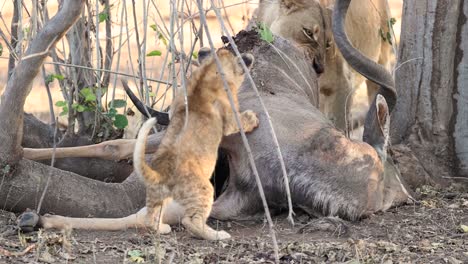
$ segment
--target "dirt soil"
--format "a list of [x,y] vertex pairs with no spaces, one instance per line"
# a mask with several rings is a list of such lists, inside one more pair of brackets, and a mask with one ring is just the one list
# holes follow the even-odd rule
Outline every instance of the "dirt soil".
[[[290,227],[283,214],[274,218],[279,244],[281,263],[445,263],[453,264],[468,263],[468,230],[462,231],[468,224],[468,194],[449,191],[439,192],[429,187],[418,191],[421,196],[419,205],[409,205],[397,208],[375,215],[356,223],[347,223],[349,232],[343,236],[331,231],[308,231],[304,233],[298,232],[312,221],[307,215],[296,216],[296,227]],[[51,231],[38,231],[26,234],[21,234],[14,230],[16,215],[0,210],[0,263],[67,263],[131,263],[135,262],[156,263],[274,263],[273,249],[267,224],[262,221],[226,222],[210,221],[211,226],[226,230],[233,236],[232,240],[220,242],[210,242],[193,238],[180,226],[174,226],[171,235],[158,236],[143,230],[130,230],[119,232],[104,232],[75,230],[71,232]],[[21,255],[8,257],[15,254]]]

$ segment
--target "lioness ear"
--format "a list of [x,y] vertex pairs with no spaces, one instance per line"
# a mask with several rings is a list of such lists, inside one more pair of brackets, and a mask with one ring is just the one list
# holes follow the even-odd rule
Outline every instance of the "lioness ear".
[[[242,59],[247,67],[248,68],[250,69],[252,67],[254,60],[254,56],[252,54],[248,53],[245,53],[241,55]],[[240,60],[239,63],[240,65]]]
[[199,64],[202,64],[208,58],[211,56],[211,49],[207,47],[203,47],[199,50],[198,55],[198,60]]
[[282,7],[290,11],[291,12],[296,10],[304,6],[304,0],[281,0],[281,7]]

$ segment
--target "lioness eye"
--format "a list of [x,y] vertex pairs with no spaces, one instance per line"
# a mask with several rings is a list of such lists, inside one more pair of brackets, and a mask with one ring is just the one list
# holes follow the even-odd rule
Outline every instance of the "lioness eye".
[[313,32],[310,30],[306,28],[303,28],[303,31],[307,36],[312,37],[313,37]]

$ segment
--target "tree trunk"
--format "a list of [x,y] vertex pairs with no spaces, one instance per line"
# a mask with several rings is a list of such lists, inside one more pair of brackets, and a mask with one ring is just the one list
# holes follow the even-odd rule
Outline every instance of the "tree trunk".
[[439,183],[448,181],[444,178],[459,177],[468,177],[468,69],[467,65],[468,55],[468,1],[460,0],[447,1],[443,0],[404,0],[402,28],[399,56],[396,73],[396,83],[398,94],[398,102],[392,118],[392,143],[407,143],[412,152],[423,168],[424,172]]
[[24,212],[27,208],[36,209],[46,185],[50,176],[49,184],[45,194],[41,208],[41,212],[45,212],[71,216],[81,216],[120,217],[128,215],[135,212],[143,206],[145,198],[144,192],[145,188],[143,183],[135,173],[131,174],[123,183],[107,183],[86,178],[76,174],[68,172],[39,163],[32,161],[23,159],[19,163],[16,171],[11,175],[7,175],[0,179],[0,206],[4,209],[15,212]]
[[27,97],[32,88],[32,83],[34,78],[38,73],[42,65],[50,50],[73,24],[80,14],[83,5],[83,1],[69,0],[63,2],[61,8],[57,13],[44,27],[36,36],[26,51],[25,56],[21,58],[8,81],[4,92],[0,99],[0,141],[3,145],[0,149],[0,164],[2,168],[8,164],[16,164],[21,158],[22,153],[21,146],[23,131],[23,108]]

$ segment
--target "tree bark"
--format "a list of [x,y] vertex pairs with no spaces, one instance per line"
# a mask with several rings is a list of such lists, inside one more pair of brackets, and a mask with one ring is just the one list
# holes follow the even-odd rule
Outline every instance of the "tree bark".
[[[63,170],[75,173],[88,178],[108,182],[122,182],[130,175],[133,170],[133,166],[129,163],[121,160],[130,157],[130,155],[120,158],[115,156],[118,152],[119,148],[111,146],[103,149],[109,157],[107,161],[98,156],[92,154],[97,154],[95,150],[85,158],[72,158],[69,156],[60,156],[60,152],[56,150],[55,161],[54,167]],[[27,148],[34,148],[32,149],[24,149],[24,157],[33,160],[41,160],[40,162],[47,165],[51,164],[52,154],[42,159],[36,158],[28,152],[35,152],[46,149],[50,149],[52,153],[54,144],[54,128],[51,126],[40,121],[30,114],[25,114],[24,123],[24,133],[22,147]],[[77,136],[64,138],[62,133],[58,130],[55,141],[57,148],[66,147],[76,147],[88,145],[95,148],[94,143],[86,137]],[[151,142],[160,143],[153,140]],[[153,146],[151,149],[155,149]]]
[[402,28],[399,56],[396,73],[396,83],[398,94],[398,102],[392,118],[392,143],[407,143],[426,173],[439,182],[447,182],[441,178],[460,177],[468,177],[468,75],[468,69],[467,65],[468,55],[468,25],[466,20],[468,13],[468,1],[460,0],[445,1],[441,0],[409,0],[404,2]]
[[29,47],[23,58],[21,58],[8,81],[6,88],[0,100],[0,141],[3,145],[0,149],[0,168],[7,164],[14,164],[18,163],[22,156],[21,144],[23,132],[23,109],[26,98],[31,90],[34,77],[37,75],[50,49],[65,33],[73,24],[80,15],[84,1],[72,0],[66,0],[62,5],[56,16],[52,18],[36,36]]
[[131,174],[123,183],[106,183],[86,178],[76,174],[68,172],[39,163],[24,159],[19,161],[17,168],[13,175],[4,175],[0,180],[0,206],[4,209],[15,212],[24,212],[27,208],[36,209],[49,177],[50,177],[49,185],[44,198],[41,208],[41,212],[45,212],[71,216],[81,216],[120,217],[128,215],[135,212],[143,206],[145,197],[144,192],[145,188],[143,183],[135,173]]

